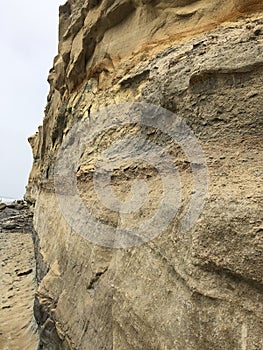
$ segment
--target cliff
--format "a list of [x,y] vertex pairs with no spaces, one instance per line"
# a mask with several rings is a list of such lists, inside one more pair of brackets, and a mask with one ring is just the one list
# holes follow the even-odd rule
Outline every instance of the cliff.
[[124,0],[112,1],[70,0],[60,8],[59,49],[49,76],[50,89],[43,125],[29,141],[32,147],[34,159],[26,194],[26,200],[34,205],[35,244],[39,285],[35,303],[35,315],[40,328],[41,341],[39,349],[118,350],[198,350],[223,349],[254,350],[263,348],[263,277],[262,176],[261,149],[262,141],[263,3],[259,1],[212,1],[174,0],[168,1]]

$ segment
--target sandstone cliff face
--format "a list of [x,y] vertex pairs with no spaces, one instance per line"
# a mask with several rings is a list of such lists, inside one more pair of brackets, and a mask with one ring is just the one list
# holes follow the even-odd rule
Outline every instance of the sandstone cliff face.
[[[39,286],[34,310],[42,333],[40,348],[97,350],[101,349],[134,350],[143,349],[174,350],[227,349],[254,350],[263,348],[263,278],[262,181],[261,147],[262,141],[263,4],[258,1],[77,1],[69,1],[60,8],[59,52],[49,76],[50,90],[44,121],[37,134],[29,140],[33,148],[34,162],[25,198],[35,204],[34,223],[36,234],[37,268]],[[94,218],[115,229],[130,226],[140,226],[159,209],[163,192],[162,178],[154,166],[147,162],[150,150],[146,150],[145,159],[134,162],[129,153],[117,148],[111,157],[121,156],[121,165],[111,168],[111,184],[116,195],[124,201],[131,195],[133,179],[147,180],[149,190],[147,199],[140,209],[126,215],[108,208],[94,189],[93,177],[97,160],[115,143],[127,138],[127,151],[137,147],[133,142],[138,134],[149,142],[154,143],[169,155],[181,175],[181,201],[177,213],[166,228],[143,244],[125,246],[121,249],[115,244],[97,244],[98,232],[86,223],[87,235],[80,234],[61,208],[58,197],[63,188],[53,186],[58,154],[66,141],[69,148],[82,134],[75,134],[72,142],[66,140],[75,124],[84,121],[84,129],[90,137],[75,166],[77,192]],[[127,117],[127,122],[107,128],[108,121],[124,115],[119,103],[143,101],[164,108],[174,113],[169,119],[182,118],[198,139],[206,162],[191,162],[169,135],[169,124],[164,129],[141,126]],[[205,177],[207,170],[209,178],[205,206],[194,208],[202,213],[196,222],[184,233],[181,228],[190,203],[203,179],[192,181],[195,171]],[[63,178],[65,202],[70,203],[71,189],[67,179]],[[119,105],[107,114],[98,112],[110,105]],[[110,189],[105,185],[105,198]],[[158,225],[153,225],[152,232],[158,230]]]

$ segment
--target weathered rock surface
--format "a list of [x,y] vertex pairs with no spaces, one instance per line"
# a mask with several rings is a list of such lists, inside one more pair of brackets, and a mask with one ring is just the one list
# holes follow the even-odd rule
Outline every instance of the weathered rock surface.
[[37,326],[33,314],[33,308],[36,289],[34,249],[32,234],[29,229],[32,225],[32,215],[24,202],[20,201],[20,203],[14,203],[6,205],[2,203],[0,211],[0,285],[1,289],[0,308],[0,349],[21,350],[21,349],[32,350],[36,349],[38,342],[38,338]]
[[[59,52],[49,77],[51,87],[44,121],[37,134],[30,140],[35,158],[27,190],[26,199],[35,204],[34,221],[39,286],[35,306],[35,314],[41,330],[40,349],[117,350],[208,350],[212,349],[233,350],[254,350],[263,348],[263,283],[262,158],[263,26],[262,1],[82,1],[69,1],[60,8],[60,37]],[[182,201],[177,215],[166,230],[153,240],[140,246],[123,249],[112,249],[93,244],[73,230],[62,215],[55,193],[54,182],[55,160],[61,145],[74,124],[82,119],[90,129],[103,130],[87,146],[80,159],[76,172],[78,189],[81,197],[94,217],[114,227],[140,224],[158,208],[162,194],[161,179],[150,164],[136,164],[127,154],[122,156],[123,167],[113,168],[112,186],[120,198],[128,199],[134,178],[147,179],[150,188],[148,199],[141,211],[124,216],[104,207],[96,196],[92,179],[97,158],[114,143],[128,136],[131,141],[138,134],[162,147],[171,156],[181,175],[183,188]],[[105,121],[97,111],[108,105],[143,101],[164,107],[185,120],[198,138],[206,156],[209,176],[209,185],[205,207],[195,226],[185,233],[179,230],[194,190],[191,168],[186,156],[165,133],[133,124],[103,131]]]
[[33,224],[33,214],[26,202],[18,200],[18,201],[6,204],[1,202],[0,207],[0,232],[32,232]]

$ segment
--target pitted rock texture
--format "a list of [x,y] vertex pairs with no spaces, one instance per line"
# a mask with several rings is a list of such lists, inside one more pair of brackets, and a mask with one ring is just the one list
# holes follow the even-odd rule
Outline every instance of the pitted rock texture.
[[[262,156],[263,26],[262,3],[257,1],[73,1],[68,1],[60,10],[60,38],[59,51],[49,78],[51,87],[44,121],[37,134],[30,138],[34,159],[26,196],[27,200],[35,204],[34,219],[37,268],[39,285],[35,305],[35,312],[41,333],[40,349],[117,350],[221,350],[257,350],[263,348],[263,291]],[[205,207],[196,225],[185,235],[179,229],[193,192],[191,169],[186,157],[166,134],[134,124],[103,131],[89,143],[79,162],[76,174],[79,193],[88,208],[97,219],[116,227],[122,223],[119,214],[106,209],[96,197],[92,180],[96,162],[101,153],[117,140],[139,134],[169,152],[182,177],[183,197],[178,213],[167,229],[155,239],[141,246],[127,249],[110,249],[93,244],[73,230],[63,216],[57,201],[54,185],[54,169],[57,152],[74,124],[81,120],[102,130],[104,122],[96,112],[108,105],[143,100],[174,112],[174,118],[183,118],[198,138],[205,153],[209,175],[209,185]],[[129,216],[124,224],[141,222],[157,208],[162,193],[158,173],[148,164],[137,164],[127,157],[123,159],[124,168],[115,168],[112,183],[115,192],[122,198],[129,197],[133,178],[146,179],[149,184],[149,199],[144,209]]]

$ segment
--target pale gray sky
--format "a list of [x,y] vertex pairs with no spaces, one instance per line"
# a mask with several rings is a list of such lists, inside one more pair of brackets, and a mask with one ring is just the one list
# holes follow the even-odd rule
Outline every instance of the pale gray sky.
[[1,52],[0,57],[0,147],[0,196],[19,198],[23,196],[32,162],[31,150],[27,141],[27,137],[35,133],[39,124],[41,124],[48,91],[47,74],[52,65],[53,59],[57,52],[58,20],[58,6],[66,2],[62,0],[44,0],[40,1],[30,0],[1,0],[0,25]]

